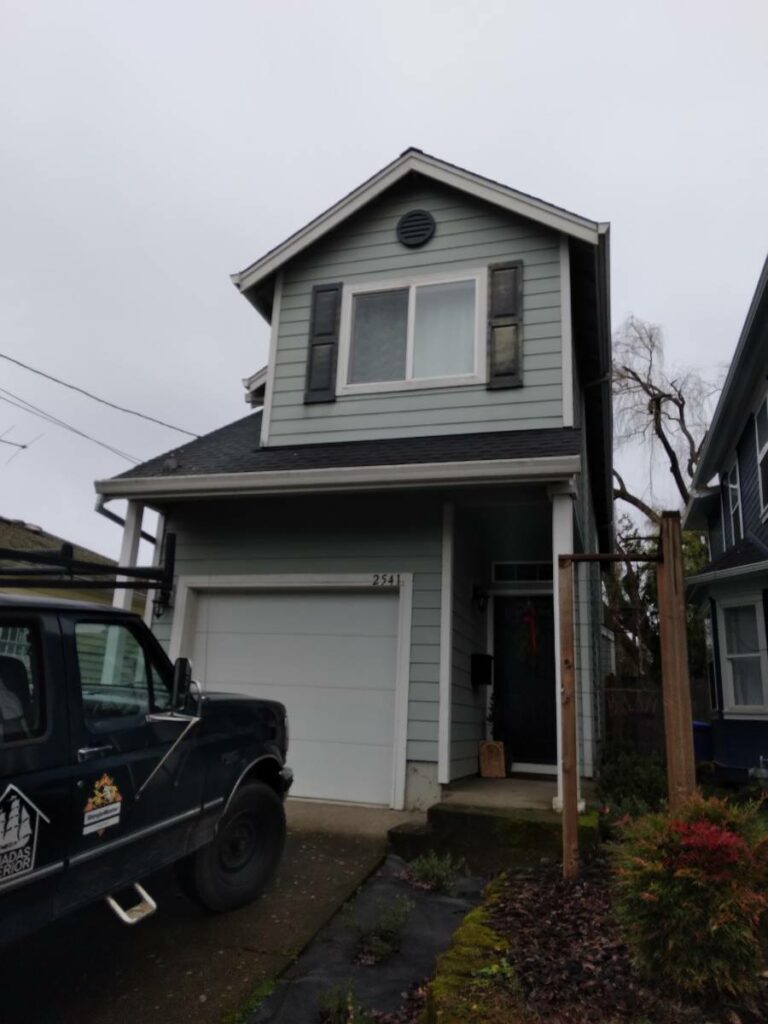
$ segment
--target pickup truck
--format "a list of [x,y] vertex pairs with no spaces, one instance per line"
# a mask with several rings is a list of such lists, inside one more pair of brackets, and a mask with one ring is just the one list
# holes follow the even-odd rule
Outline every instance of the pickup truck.
[[[138,615],[101,605],[0,595],[0,942],[8,942],[92,901],[104,898],[122,921],[132,925],[153,911],[156,904],[139,882],[157,870],[174,863],[185,891],[207,911],[226,911],[254,899],[265,887],[279,862],[285,838],[284,800],[293,778],[285,764],[289,731],[284,708],[280,703],[235,695],[206,693],[192,680],[189,660],[181,658],[174,665]],[[134,888],[139,902],[126,908],[120,894]]]

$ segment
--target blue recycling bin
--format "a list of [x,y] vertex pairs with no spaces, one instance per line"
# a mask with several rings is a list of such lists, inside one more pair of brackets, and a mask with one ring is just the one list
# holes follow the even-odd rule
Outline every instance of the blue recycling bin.
[[693,720],[693,734],[695,759],[696,763],[714,761],[714,748],[712,727],[710,722]]

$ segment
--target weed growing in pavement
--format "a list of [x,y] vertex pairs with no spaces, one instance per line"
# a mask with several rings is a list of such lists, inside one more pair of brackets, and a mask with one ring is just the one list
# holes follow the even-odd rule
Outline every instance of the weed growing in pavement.
[[351,987],[333,989],[324,994],[320,999],[319,1018],[321,1024],[374,1024],[374,1019],[370,1012],[358,1001]]
[[375,965],[388,959],[399,950],[405,925],[414,906],[413,902],[406,897],[400,896],[391,903],[378,903],[374,920],[369,924],[364,925],[355,920],[350,924],[358,933],[358,949],[355,963],[367,965]]
[[433,892],[452,893],[458,876],[466,871],[466,863],[461,859],[453,859],[449,852],[441,855],[432,850],[417,857],[409,863],[403,873],[403,877],[415,887]]

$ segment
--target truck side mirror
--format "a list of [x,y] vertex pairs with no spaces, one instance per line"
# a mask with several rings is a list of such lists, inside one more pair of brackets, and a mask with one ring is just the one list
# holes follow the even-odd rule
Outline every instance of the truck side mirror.
[[189,693],[192,676],[192,665],[190,659],[184,657],[180,657],[176,659],[174,666],[171,707],[175,709],[184,704]]

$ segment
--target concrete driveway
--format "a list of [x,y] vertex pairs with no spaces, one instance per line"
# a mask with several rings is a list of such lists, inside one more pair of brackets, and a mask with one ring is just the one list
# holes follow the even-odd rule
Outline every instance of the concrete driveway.
[[283,971],[318,930],[378,864],[384,854],[388,827],[414,816],[382,810],[288,801],[289,833],[284,860],[270,891],[249,907],[221,916],[204,915],[178,891],[172,870],[150,878],[146,886],[160,906],[156,915],[134,928],[123,927],[103,904],[94,905],[3,951],[0,961],[1,1022],[7,1024],[123,1024],[127,1019],[152,1024],[219,1024],[232,1020],[253,993]]

